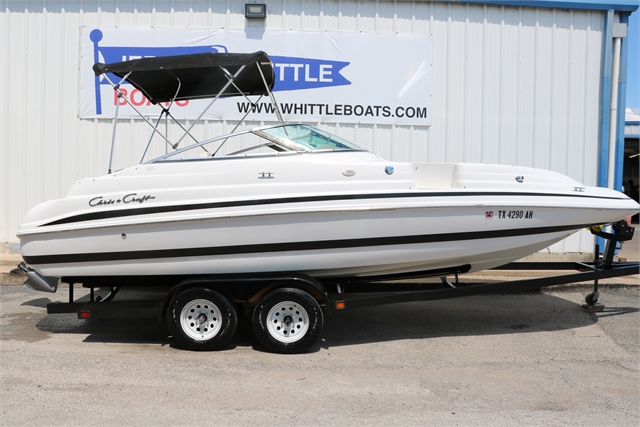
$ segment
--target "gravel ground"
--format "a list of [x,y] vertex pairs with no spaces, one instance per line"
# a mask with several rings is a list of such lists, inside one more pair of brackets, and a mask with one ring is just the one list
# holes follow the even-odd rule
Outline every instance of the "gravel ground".
[[39,293],[20,287],[0,286],[0,338],[1,408],[0,425],[16,426],[73,425],[250,425],[301,424],[318,425],[577,426],[639,426],[640,292],[637,287],[616,287],[603,291],[600,300],[607,305],[604,313],[588,314],[579,307],[587,290],[518,293],[403,304],[346,311],[327,320],[321,341],[305,355],[277,355],[264,352],[252,335],[250,324],[243,322],[227,351],[202,353],[175,349],[165,327],[152,319],[79,321],[72,315],[46,315],[46,302],[67,299],[67,288],[52,294]]

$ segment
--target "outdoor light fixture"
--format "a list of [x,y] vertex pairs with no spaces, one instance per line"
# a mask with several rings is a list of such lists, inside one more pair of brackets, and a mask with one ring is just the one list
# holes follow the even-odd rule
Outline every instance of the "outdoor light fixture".
[[266,19],[266,4],[245,4],[245,17],[248,19]]

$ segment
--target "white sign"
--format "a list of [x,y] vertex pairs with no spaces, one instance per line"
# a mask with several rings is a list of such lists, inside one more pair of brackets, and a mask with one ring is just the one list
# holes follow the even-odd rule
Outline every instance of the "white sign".
[[[431,42],[429,36],[418,34],[375,33],[326,31],[234,29],[130,27],[82,27],[81,99],[80,118],[114,118],[116,104],[120,103],[119,118],[137,117],[135,111],[121,99],[115,97],[113,89],[104,76],[96,77],[91,67],[97,62],[111,63],[146,57],[208,52],[247,53],[264,50],[274,63],[275,81],[273,92],[285,120],[427,126],[431,124]],[[240,120],[250,108],[254,110],[248,118],[254,120],[276,120],[270,101],[264,98],[254,106],[242,97],[219,99],[203,118],[211,120]],[[170,110],[173,116],[182,119],[195,119],[211,100],[190,100],[175,103]],[[150,117],[159,116],[160,108],[150,103],[141,92],[126,83],[121,88],[139,111]],[[110,77],[115,84],[120,80],[115,76]]]

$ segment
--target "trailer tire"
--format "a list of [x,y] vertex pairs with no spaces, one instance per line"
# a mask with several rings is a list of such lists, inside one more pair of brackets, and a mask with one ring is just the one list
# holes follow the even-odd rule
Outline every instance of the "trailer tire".
[[254,333],[261,344],[273,353],[292,354],[303,352],[316,342],[322,331],[324,319],[320,306],[314,297],[305,291],[295,288],[281,288],[272,291],[264,296],[255,307],[252,321]]
[[169,330],[180,347],[192,350],[208,351],[222,349],[230,341],[234,334],[238,323],[236,310],[234,304],[222,294],[214,290],[207,288],[198,287],[187,289],[179,293],[170,303],[167,314],[167,319]]

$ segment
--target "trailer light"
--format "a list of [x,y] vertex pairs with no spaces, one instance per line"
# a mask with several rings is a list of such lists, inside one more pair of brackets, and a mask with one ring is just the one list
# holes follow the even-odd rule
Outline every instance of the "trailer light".
[[91,312],[88,310],[80,310],[78,313],[78,318],[81,319],[89,319],[91,316]]
[[335,308],[339,310],[344,309],[346,308],[345,303],[344,301],[337,301],[335,304]]

